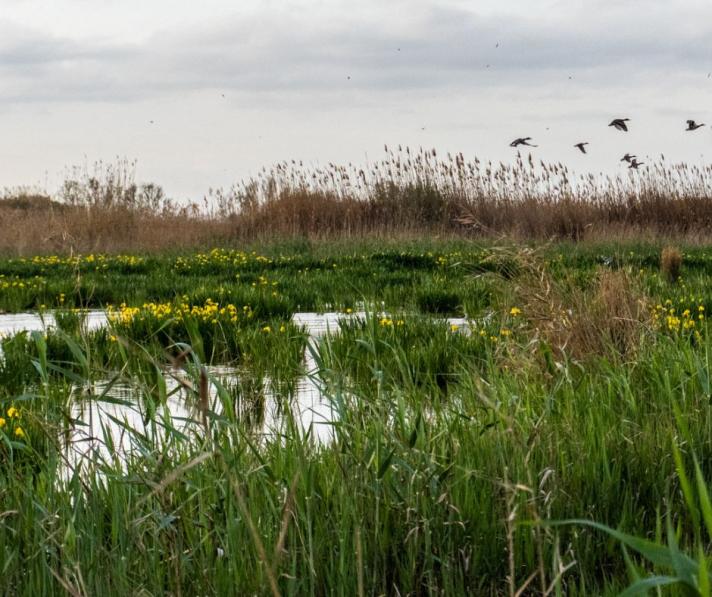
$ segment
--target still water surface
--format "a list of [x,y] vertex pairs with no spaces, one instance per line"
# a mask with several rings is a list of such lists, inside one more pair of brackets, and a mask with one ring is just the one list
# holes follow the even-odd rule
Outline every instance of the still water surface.
[[[78,389],[70,411],[75,421],[64,443],[68,468],[73,469],[83,461],[123,461],[132,451],[141,449],[139,437],[143,435],[149,439],[148,444],[164,442],[167,428],[173,428],[187,435],[202,433],[202,416],[195,406],[195,393],[185,388],[179,380],[182,372],[175,371],[166,373],[168,399],[161,413],[164,417],[146,417],[141,398],[141,390],[123,381],[99,380],[89,387]],[[259,403],[259,408],[252,413],[254,431],[257,436],[268,438],[277,435],[285,420],[287,409],[303,433],[309,433],[316,443],[328,443],[332,437],[334,414],[331,403],[321,390],[317,366],[309,349],[305,350],[304,373],[287,396],[266,379],[251,389],[249,403]],[[347,314],[335,312],[319,313],[294,313],[293,322],[307,331],[313,346],[323,334],[338,333],[340,320],[364,318],[365,312]],[[217,385],[232,389],[235,396],[244,396],[243,377],[238,370],[227,367],[208,367],[210,411],[220,416],[222,410]],[[22,331],[43,331],[55,325],[51,314],[21,313],[17,314],[0,314],[0,336],[12,335]],[[97,329],[107,324],[106,312],[88,310],[85,321],[86,329]],[[465,318],[449,318],[447,322],[466,328],[468,324]]]

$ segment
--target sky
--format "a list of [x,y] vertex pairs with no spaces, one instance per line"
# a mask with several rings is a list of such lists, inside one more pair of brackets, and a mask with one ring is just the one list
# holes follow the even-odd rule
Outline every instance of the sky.
[[[684,131],[687,118],[712,123],[712,3],[707,0],[361,0],[240,0],[2,0],[0,11],[0,189],[32,184],[55,192],[70,167],[123,158],[137,161],[137,180],[160,183],[171,198],[200,200],[209,188],[226,187],[282,160],[295,159],[314,165],[336,162],[366,163],[383,157],[383,144],[433,148],[494,161],[513,161],[515,152],[508,144],[516,137],[531,136],[539,146],[531,151],[540,160],[562,162],[577,172],[615,172],[625,167],[618,161],[624,152],[697,164],[712,162],[712,132],[708,126],[690,134]],[[620,133],[607,125],[613,117],[631,117],[629,133]],[[572,147],[578,141],[589,141],[587,156]]]

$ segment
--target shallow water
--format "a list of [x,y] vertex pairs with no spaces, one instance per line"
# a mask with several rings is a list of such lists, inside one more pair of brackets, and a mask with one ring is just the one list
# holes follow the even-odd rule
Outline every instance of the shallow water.
[[[50,312],[42,315],[35,313],[17,313],[15,314],[0,314],[0,337],[12,335],[22,331],[43,331],[48,328],[55,327],[55,322],[54,317]],[[85,324],[88,330],[97,329],[106,325],[108,321],[106,312],[102,310],[90,310],[85,312]]]
[[[185,376],[183,371],[173,371],[165,376],[168,396],[165,407],[160,407],[156,417],[147,420],[140,390],[124,382],[111,385],[109,380],[98,381],[90,387],[79,389],[70,413],[75,422],[64,445],[68,472],[83,462],[122,462],[131,453],[140,448],[140,441],[133,431],[150,438],[149,444],[161,445],[165,440],[167,426],[189,436],[204,434],[202,414],[197,406],[195,392],[188,390],[177,379]],[[258,386],[234,402],[238,417],[252,420],[252,434],[256,441],[277,437],[285,422],[288,410],[303,434],[309,433],[316,445],[331,441],[334,416],[330,403],[323,395],[315,381],[317,372],[313,358],[308,350],[305,360],[306,375],[299,379],[292,394],[288,396],[272,387],[270,380],[259,380]],[[226,367],[208,367],[209,383],[209,411],[217,415],[225,414],[214,379],[232,394],[241,381],[240,371]],[[107,402],[106,398],[124,403]]]
[[[309,335],[317,337],[329,332],[334,333],[339,332],[339,321],[346,320],[363,319],[367,316],[366,312],[360,311],[349,314],[338,312],[317,313],[313,312],[300,312],[293,315],[292,320],[296,325],[303,326]],[[43,331],[56,325],[52,313],[47,313],[41,316],[37,313],[19,313],[15,314],[0,314],[0,337],[14,334],[21,331]],[[88,330],[98,329],[108,324],[106,312],[101,310],[89,310],[84,313],[86,317],[85,324]],[[465,327],[468,323],[468,318],[447,318],[448,323]]]
[[[109,387],[109,380],[97,381],[92,387],[79,390],[70,412],[75,421],[65,443],[65,454],[69,471],[88,461],[124,461],[128,454],[140,447],[132,430],[160,444],[165,440],[165,427],[169,426],[188,435],[202,432],[201,415],[192,404],[196,399],[168,373],[166,379],[169,396],[166,406],[169,419],[164,426],[159,419],[145,423],[145,414],[142,410],[140,390],[125,383],[117,383]],[[329,443],[333,436],[334,413],[330,401],[323,394],[319,386],[317,366],[311,353],[307,348],[304,365],[306,374],[299,379],[291,395],[287,396],[272,388],[270,380],[261,380],[262,392],[262,413],[253,413],[260,423],[254,426],[254,433],[263,438],[273,438],[278,434],[285,418],[285,409],[289,408],[293,419],[301,425],[302,432],[309,433],[317,444]],[[294,314],[292,319],[295,324],[303,327],[314,341],[325,334],[338,333],[340,321],[366,318],[366,312],[347,314],[335,312],[320,313],[304,312]],[[11,335],[23,331],[43,331],[55,325],[52,314],[21,313],[17,314],[0,314],[0,336]],[[225,385],[238,384],[242,381],[240,371],[226,367],[212,367],[207,369],[210,377]],[[97,329],[107,324],[106,312],[101,311],[87,311],[85,323],[88,330]],[[211,383],[209,387],[210,409],[220,415],[221,403],[217,397],[217,387]],[[447,318],[448,323],[468,329],[468,320],[464,318]],[[106,398],[120,402],[107,402]]]

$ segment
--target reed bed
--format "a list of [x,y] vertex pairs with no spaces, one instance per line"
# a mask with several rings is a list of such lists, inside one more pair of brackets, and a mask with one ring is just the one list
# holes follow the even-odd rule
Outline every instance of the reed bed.
[[636,171],[624,169],[618,175],[574,174],[563,163],[551,164],[535,161],[532,155],[517,154],[512,164],[468,160],[461,154],[441,156],[434,150],[386,147],[383,159],[372,163],[308,167],[297,161],[280,163],[226,189],[209,189],[201,200],[188,203],[169,200],[159,185],[135,183],[135,164],[125,161],[68,171],[61,189],[51,197],[34,189],[7,190],[0,202],[0,253],[15,254],[86,252],[150,251],[225,245],[237,242],[282,238],[418,237],[424,234],[488,238],[598,240],[666,237],[696,241],[708,240],[712,226],[712,165],[669,164],[663,156]]

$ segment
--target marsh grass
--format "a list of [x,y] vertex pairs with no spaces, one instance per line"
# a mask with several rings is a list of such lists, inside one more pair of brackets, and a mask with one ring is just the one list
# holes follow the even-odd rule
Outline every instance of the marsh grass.
[[[28,433],[22,442],[0,430],[0,568],[7,593],[30,595],[67,592],[77,594],[488,594],[615,595],[649,573],[672,575],[669,559],[649,565],[643,552],[623,552],[603,531],[583,524],[552,526],[545,521],[585,520],[662,545],[669,519],[677,549],[702,567],[707,562],[708,543],[699,482],[712,476],[711,341],[704,317],[692,330],[655,324],[650,311],[659,303],[676,312],[712,306],[708,289],[712,263],[705,249],[686,250],[685,278],[671,286],[659,272],[660,246],[550,245],[542,252],[511,247],[459,249],[338,250],[298,243],[286,257],[290,266],[277,288],[287,296],[291,287],[316,289],[331,301],[353,289],[345,280],[356,270],[381,290],[367,296],[401,308],[370,308],[364,320],[341,324],[339,334],[308,345],[317,367],[314,376],[334,414],[329,442],[316,442],[314,429],[302,429],[292,404],[285,398],[273,435],[258,434],[266,385],[264,371],[283,371],[286,383],[306,343],[300,333],[273,333],[281,319],[257,316],[231,328],[146,318],[131,329],[90,332],[69,317],[62,330],[3,338],[0,417],[16,406]],[[248,292],[271,294],[277,270],[288,265],[274,256],[251,257],[239,270],[231,258],[186,255],[177,269],[175,256],[107,263],[109,280],[122,279],[112,268],[137,268],[137,292],[161,290],[156,300],[183,301],[169,292],[169,281],[195,269],[211,295],[230,276],[250,274]],[[143,425],[138,430],[119,418],[105,420],[99,439],[110,448],[79,464],[66,458],[63,441],[81,423],[72,407],[78,399],[113,404],[117,398],[92,382],[130,383]],[[425,288],[453,286],[472,317],[472,328],[456,328],[415,308],[413,271]],[[74,266],[30,262],[1,263],[13,276],[61,276]],[[235,358],[254,373],[231,384],[216,378],[208,365]],[[178,421],[169,413],[173,376],[182,379],[181,391],[196,415]],[[120,429],[131,448],[120,458],[112,431]],[[158,286],[151,276],[159,270],[172,271]],[[232,342],[241,347],[239,353],[217,348]]]
[[590,356],[616,355],[623,359],[632,357],[642,344],[642,340],[651,324],[650,300],[629,268],[612,269],[598,266],[583,282],[574,271],[566,275],[555,277],[539,255],[530,251],[518,251],[518,259],[520,274],[515,285],[513,301],[522,308],[537,337],[557,353],[580,359]]
[[536,162],[532,155],[517,154],[511,164],[466,160],[462,154],[439,155],[434,149],[385,148],[384,158],[364,166],[331,164],[313,168],[296,161],[280,163],[226,189],[209,189],[202,199],[182,203],[168,199],[159,185],[135,183],[135,164],[124,160],[68,170],[64,183],[54,198],[30,188],[6,190],[0,202],[0,254],[73,253],[170,250],[232,245],[237,242],[289,239],[418,238],[425,234],[452,237],[531,240],[602,240],[675,238],[697,243],[709,239],[712,223],[709,192],[712,167],[667,163],[663,155],[642,170],[607,176],[589,174],[573,175],[565,164]]

